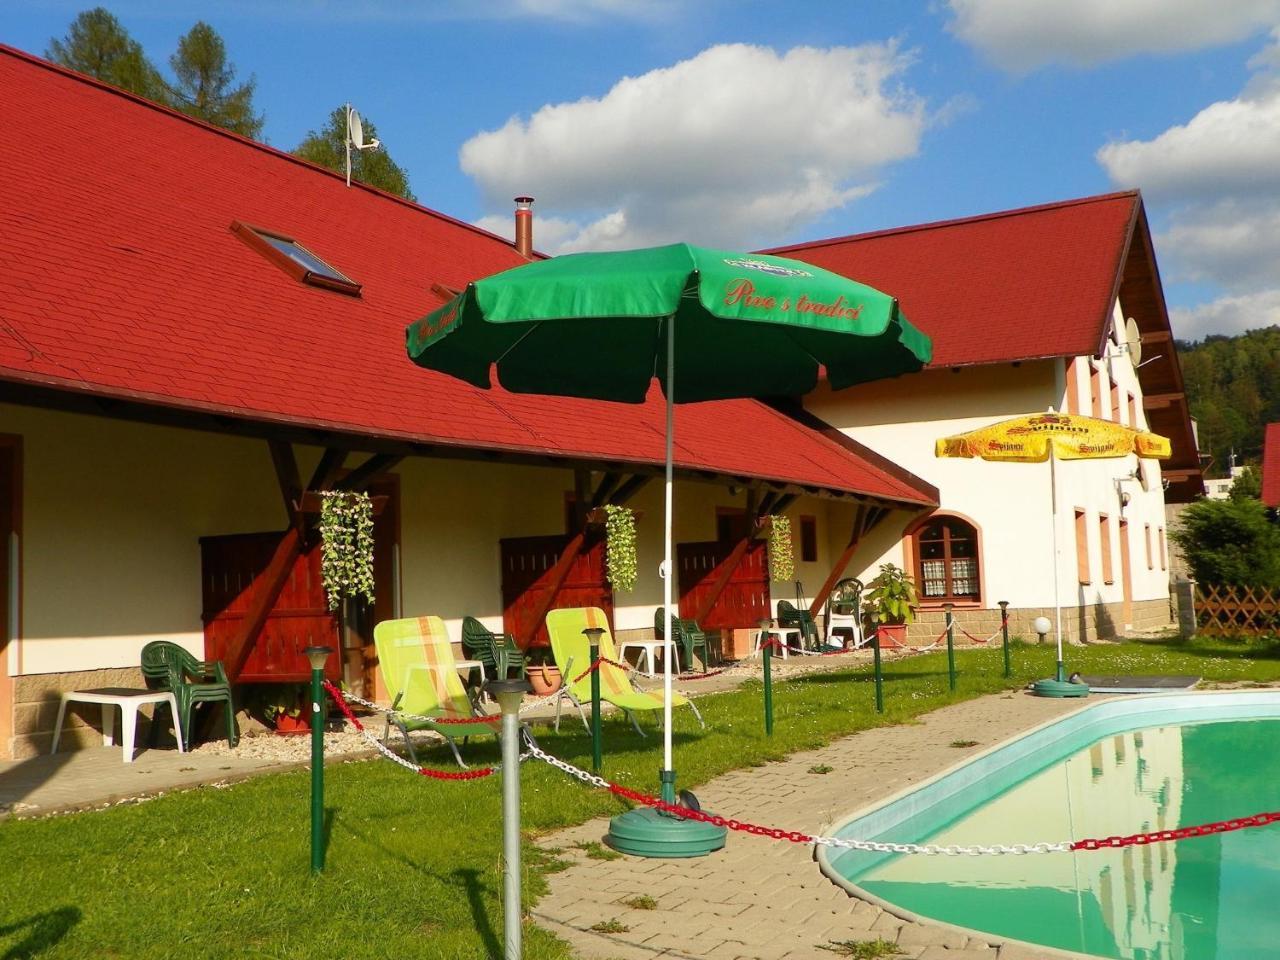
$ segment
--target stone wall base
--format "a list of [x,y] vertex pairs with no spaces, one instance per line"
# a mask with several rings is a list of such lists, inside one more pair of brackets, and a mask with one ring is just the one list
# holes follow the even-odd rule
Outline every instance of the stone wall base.
[[[1133,602],[1131,622],[1123,623],[1123,603],[1062,606],[1064,641],[1073,643],[1109,640],[1165,629],[1174,629],[1177,625],[1172,604],[1168,598]],[[999,607],[992,609],[954,609],[955,635],[957,645],[973,643],[961,630],[966,631],[979,639],[986,639],[999,630],[1001,619]],[[1054,608],[1017,608],[1009,607],[1009,635],[1032,643],[1039,639],[1031,622],[1040,615],[1054,621]],[[927,609],[908,630],[908,642],[912,645],[926,645],[933,641],[945,627],[945,611]],[[1053,642],[1052,627],[1045,642]]]
[[[14,759],[22,759],[49,752],[61,697],[64,691],[109,687],[145,688],[140,667],[131,667],[20,676],[15,678],[14,697],[14,735],[9,746],[9,756]],[[60,751],[102,744],[101,705],[72,702],[68,706],[59,745]],[[139,737],[143,736],[147,727],[145,722],[139,725]],[[142,711],[149,716],[148,707]]]

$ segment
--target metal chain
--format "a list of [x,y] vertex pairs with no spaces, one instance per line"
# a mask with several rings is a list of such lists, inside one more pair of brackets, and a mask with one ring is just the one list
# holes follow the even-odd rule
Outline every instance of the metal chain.
[[586,784],[607,790],[625,798],[683,817],[759,836],[764,836],[796,843],[878,852],[927,855],[966,856],[997,855],[1017,855],[1068,852],[1074,848],[1070,842],[1003,845],[927,845],[870,841],[808,835],[797,831],[789,831],[707,814],[664,802],[658,798],[610,782],[549,754],[541,749],[532,735],[526,732],[526,746],[528,755],[543,761]]
[[[470,718],[446,718],[409,713],[373,702],[346,691],[338,691],[347,702],[358,704],[376,712],[387,714],[394,713],[405,719],[441,724],[494,723],[500,720],[500,714],[492,714]],[[518,711],[520,715],[556,699],[558,692],[523,703]]]

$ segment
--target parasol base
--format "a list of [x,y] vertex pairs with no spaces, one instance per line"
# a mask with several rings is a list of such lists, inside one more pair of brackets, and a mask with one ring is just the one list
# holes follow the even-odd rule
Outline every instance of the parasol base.
[[1059,698],[1079,698],[1089,696],[1090,688],[1085,684],[1055,679],[1043,679],[1036,682],[1032,685],[1033,692],[1036,696]]
[[654,858],[689,858],[707,855],[724,847],[727,835],[726,828],[686,819],[647,808],[638,808],[612,818],[606,841],[614,850],[635,856]]

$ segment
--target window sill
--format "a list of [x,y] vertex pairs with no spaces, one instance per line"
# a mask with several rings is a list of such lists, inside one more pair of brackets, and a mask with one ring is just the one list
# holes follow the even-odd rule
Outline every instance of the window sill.
[[980,599],[950,600],[931,599],[927,601],[920,601],[917,605],[917,609],[923,611],[942,611],[948,602],[956,609],[981,609],[983,605]]

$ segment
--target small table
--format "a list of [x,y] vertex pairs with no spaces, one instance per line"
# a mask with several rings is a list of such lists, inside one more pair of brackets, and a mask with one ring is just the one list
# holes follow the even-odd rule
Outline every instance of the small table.
[[802,647],[803,634],[799,628],[791,627],[766,626],[757,628],[754,641],[753,657],[760,653],[760,647],[766,636],[777,640],[781,647],[781,654],[784,660],[788,658],[788,637],[794,636],[796,648]]
[[[655,639],[653,640],[629,640],[619,643],[619,655],[625,663],[628,649],[635,648],[640,651],[636,664],[636,670],[652,675],[656,673],[656,661],[655,654],[661,650],[665,660],[668,655],[674,656],[674,644]],[[641,666],[645,662],[648,666],[648,670],[643,670]]]
[[119,707],[122,716],[124,763],[131,763],[133,759],[138,708],[147,703],[157,704],[167,703],[172,711],[179,752],[184,752],[183,739],[176,700],[172,692],[131,688],[108,688],[63,692],[56,722],[51,752],[56,754],[68,701],[102,704],[103,741],[105,746],[114,746],[115,707]]

